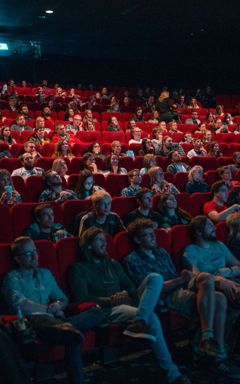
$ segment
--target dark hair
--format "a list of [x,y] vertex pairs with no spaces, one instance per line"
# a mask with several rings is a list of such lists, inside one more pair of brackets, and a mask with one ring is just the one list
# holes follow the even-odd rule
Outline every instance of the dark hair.
[[111,161],[112,156],[116,156],[118,159],[118,167],[117,172],[119,175],[121,167],[120,166],[119,156],[113,153],[111,153],[111,154],[107,156],[104,160],[105,166],[105,170],[107,170],[111,172],[113,171]]
[[221,187],[225,186],[229,189],[225,182],[221,180],[219,181],[218,181],[213,184],[212,185],[211,189],[211,193],[214,195],[218,193],[221,188]]
[[98,141],[94,141],[88,148],[88,151],[92,153],[93,153],[93,149],[96,144],[100,144],[99,145],[101,149],[101,145]]
[[[165,205],[166,201],[171,195],[174,196],[174,194],[172,193],[167,193],[160,195],[158,200],[157,203],[157,208],[159,213],[164,216],[165,215],[166,215],[167,210]],[[176,211],[177,213],[185,219],[190,221],[191,219],[191,215],[186,211],[177,206]]]
[[146,187],[142,188],[137,192],[137,194],[135,196],[136,200],[140,200],[141,201],[143,196],[147,193],[151,193],[152,195],[152,191],[148,188],[144,188]]
[[75,192],[80,194],[81,195],[83,194],[85,190],[84,189],[84,184],[87,178],[89,177],[93,177],[93,175],[91,171],[87,169],[83,169],[83,170],[79,172],[79,175],[77,183],[75,190]]
[[[208,149],[208,154],[210,155],[214,155],[214,146],[219,143],[216,141],[214,141],[210,143]],[[220,155],[220,151],[218,151],[217,155]]]
[[88,169],[87,170],[91,171],[92,170],[88,168],[86,164],[88,159],[90,158],[94,158],[93,154],[90,152],[88,152],[84,154],[82,158],[82,167],[81,165],[82,170]]
[[139,218],[135,220],[127,226],[128,233],[131,239],[134,241],[134,237],[140,235],[139,232],[140,232],[144,229],[149,228],[154,229],[155,227],[153,221],[149,219],[141,218]]
[[142,141],[141,146],[143,147],[141,148],[144,153],[144,155],[147,154],[155,154],[155,152],[154,148],[149,149],[151,150],[147,149],[147,143],[149,140],[152,141],[148,138],[143,138]]
[[206,223],[208,219],[207,216],[203,215],[198,215],[193,218],[190,223],[190,234],[193,241],[196,242],[198,239],[198,232],[203,233]]
[[[6,128],[10,128],[9,127],[8,125],[5,125],[1,127],[0,130],[0,141],[2,141],[6,142],[4,138],[3,132]],[[7,143],[11,145],[12,143],[13,145],[13,139],[11,133],[10,135],[7,139]]]
[[33,214],[35,219],[35,220],[40,218],[40,217],[42,213],[45,209],[51,209],[53,212],[53,208],[51,204],[40,204],[38,205],[34,208]]
[[83,233],[80,238],[79,242],[79,246],[81,254],[81,257],[86,260],[89,260],[91,257],[91,252],[89,248],[89,247],[92,243],[97,235],[99,234],[103,234],[105,232],[100,228],[99,228],[92,226],[94,227],[91,227],[85,231]]
[[[53,174],[57,174],[57,172],[51,170],[51,169],[47,171],[46,171],[43,176],[43,181],[46,188],[49,188],[49,179]],[[62,181],[62,178],[61,179]]]
[[223,166],[217,169],[217,172],[220,177],[222,177],[223,173],[224,175],[225,170],[231,170],[229,166],[225,165],[226,166]]
[[61,147],[66,143],[67,143],[69,147],[67,153],[67,155],[72,155],[71,148],[69,144],[68,144],[66,140],[60,140],[60,141],[56,143],[55,150],[52,156],[53,157],[58,157],[63,156]]
[[237,151],[233,153],[233,158],[235,161],[237,157],[240,153],[240,151]]
[[230,207],[231,206],[234,204],[240,204],[240,186],[235,186],[231,191],[229,194],[228,199],[227,205]]

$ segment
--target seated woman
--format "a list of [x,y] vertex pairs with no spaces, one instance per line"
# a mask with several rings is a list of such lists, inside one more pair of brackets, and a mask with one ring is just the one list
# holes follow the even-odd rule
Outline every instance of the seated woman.
[[183,137],[183,141],[180,142],[180,144],[185,144],[183,143],[191,144],[193,141],[192,133],[187,131],[188,132],[185,132]]
[[120,165],[119,156],[115,154],[112,153],[112,154],[106,157],[105,160],[105,172],[103,173],[123,174],[127,174],[127,170],[124,168],[120,167]]
[[228,187],[230,189],[234,187],[240,183],[237,181],[233,181],[232,178],[232,172],[230,166],[223,166],[217,169],[218,175],[219,175],[221,179]]
[[99,142],[96,141],[94,142],[90,145],[88,149],[89,149],[89,151],[93,156],[102,158],[103,160],[105,157],[105,155],[101,153],[102,151],[102,150],[101,146]]
[[204,135],[203,137],[203,141],[202,139],[204,145],[207,144],[211,143],[212,141],[213,135],[211,131],[209,130],[207,130]]
[[150,123],[154,124],[159,123],[160,119],[160,116],[158,111],[156,110],[155,109],[152,113],[152,115],[150,119],[149,118],[148,123]]
[[224,155],[220,152],[220,150],[219,143],[215,141],[211,142],[208,148],[208,155],[211,156],[217,157],[222,156]]
[[0,204],[3,204],[9,207],[13,206],[15,204],[21,203],[22,201],[21,195],[19,193],[14,187],[13,184],[9,171],[5,169],[0,169]]
[[110,100],[110,104],[108,110],[107,108],[107,112],[120,112],[120,107],[118,102],[115,96],[112,96]]
[[78,112],[76,111],[72,108],[68,107],[65,113],[64,117],[64,121],[66,121],[72,123],[73,121],[74,115]]
[[215,114],[213,114],[217,117],[222,117],[226,114],[224,114],[224,109],[222,105],[217,105],[215,110]]
[[236,136],[237,135],[240,134],[240,123],[239,123],[233,132]]
[[142,141],[141,146],[142,144],[142,148],[138,151],[138,155],[141,156],[145,156],[147,154],[155,154],[155,149],[153,145],[151,140],[148,138],[143,138]]
[[52,156],[52,158],[56,159],[57,158],[62,158],[60,159],[68,158],[70,161],[75,157],[71,151],[71,149],[67,141],[60,141],[56,144],[55,149],[55,150]]
[[122,130],[119,124],[118,120],[115,116],[111,116],[108,120],[107,132],[108,131],[116,132],[118,131],[122,131]]
[[45,143],[49,143],[49,141],[50,141],[45,132],[45,131],[44,127],[38,126],[39,127],[35,127],[33,135],[29,137],[28,141],[40,146],[44,145]]
[[205,122],[201,122],[198,126],[197,130],[195,130],[195,133],[199,133],[200,134],[205,135],[207,131],[207,127]]
[[189,181],[188,182],[186,185],[186,192],[190,194],[198,192],[208,192],[211,190],[210,189],[209,185],[205,182],[204,181],[204,174],[203,167],[196,165],[189,171],[188,178]]
[[0,142],[2,142],[7,143],[10,147],[12,144],[16,144],[16,140],[12,137],[11,132],[9,126],[5,125],[1,127],[0,132]]
[[215,122],[215,118],[214,114],[208,111],[206,115],[206,123],[209,124],[214,124]]
[[52,206],[49,204],[38,204],[34,209],[33,216],[34,214],[34,222],[23,231],[23,236],[29,236],[33,241],[40,240],[49,240],[55,242],[63,238],[71,237],[72,235],[64,228],[62,224],[54,222],[54,214]]
[[86,121],[84,124],[84,131],[94,131],[96,130],[95,125],[95,123],[91,121]]
[[75,190],[75,192],[77,195],[79,199],[86,199],[90,198],[93,193],[98,191],[102,189],[100,186],[94,185],[94,180],[92,172],[86,169],[79,172],[79,176]]
[[230,113],[226,113],[223,120],[223,124],[226,125],[230,125],[234,124],[234,119]]
[[190,102],[189,100],[188,108],[192,108],[197,109],[201,108],[201,104],[199,103],[195,97],[191,97]]
[[135,117],[137,122],[144,122],[143,108],[140,106],[136,108],[136,113],[135,111],[134,117]]
[[157,210],[160,214],[159,227],[162,228],[166,228],[166,230],[170,230],[173,226],[181,224],[189,224],[191,220],[191,215],[187,212],[178,207],[177,201],[175,195],[171,193],[167,194],[162,194],[159,199],[158,202],[157,206]]
[[226,224],[228,228],[229,234],[228,232],[227,242],[226,244],[234,256],[238,259],[240,259],[240,213],[236,212],[229,215],[226,220]]
[[167,182],[164,178],[164,173],[161,167],[156,166],[149,169],[148,173],[150,178],[150,185],[151,189],[155,194],[160,193],[171,193],[176,194],[181,192],[176,188],[174,184]]
[[66,182],[69,177],[69,175],[67,175],[68,169],[68,167],[64,159],[60,159],[58,158],[53,161],[51,170],[58,173],[58,175],[64,178],[65,178]]
[[130,139],[128,144],[130,145],[131,144],[140,144],[142,143],[141,134],[142,132],[140,128],[136,126],[137,127],[134,127],[131,131],[131,139]]
[[157,160],[155,155],[153,154],[148,154],[144,156],[143,163],[143,168],[141,168],[140,173],[142,175],[146,173],[148,173],[149,169],[153,167],[157,166]]
[[214,124],[213,128],[211,128],[212,132],[217,134],[220,133],[230,133],[230,130],[229,130],[227,125],[223,124],[222,120],[219,118],[217,118]]
[[34,162],[38,159],[42,157],[42,155],[37,150],[35,143],[34,143],[30,141],[26,141],[24,144],[23,148],[24,152],[20,154],[19,158],[23,153],[29,153],[32,157],[34,160]]
[[93,154],[89,152],[88,152],[84,154],[82,160],[82,170],[88,170],[92,172],[94,174],[99,172],[97,167],[96,160]]

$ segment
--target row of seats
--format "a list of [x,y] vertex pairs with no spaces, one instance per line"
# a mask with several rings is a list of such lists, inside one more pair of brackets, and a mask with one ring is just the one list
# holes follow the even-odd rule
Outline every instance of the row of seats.
[[[0,212],[1,222],[4,223],[0,232],[0,242],[9,242],[22,234],[23,232],[34,220],[33,213],[34,208],[40,203],[23,203],[14,205],[11,209],[0,203]],[[50,202],[53,208],[55,217],[55,222],[58,222],[64,225],[67,230],[71,232],[76,215],[79,213],[88,211],[92,207],[92,203],[91,199],[79,199],[81,200],[67,201],[61,205],[55,202]],[[193,216],[203,213],[203,205],[211,199],[211,193],[195,193],[191,195],[185,193],[181,193],[176,195],[179,207],[188,211]],[[128,213],[137,208],[137,205],[135,197],[114,197],[112,200],[112,211],[117,213],[123,219]],[[158,203],[159,195],[153,196],[153,208],[156,209]]]

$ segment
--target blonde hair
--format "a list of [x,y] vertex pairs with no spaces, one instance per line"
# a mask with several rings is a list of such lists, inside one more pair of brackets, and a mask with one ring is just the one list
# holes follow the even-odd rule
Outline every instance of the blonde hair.
[[100,190],[92,194],[91,198],[93,205],[95,205],[99,203],[104,197],[109,197],[111,201],[112,199],[111,195],[107,192],[103,190]]
[[148,172],[150,179],[150,183],[151,187],[155,182],[156,176],[156,174],[159,170],[162,171],[162,168],[157,166],[153,167],[151,167]]
[[194,180],[194,173],[199,170],[201,170],[203,173],[203,167],[198,165],[195,165],[189,172],[188,176],[188,180],[191,182],[195,181]]

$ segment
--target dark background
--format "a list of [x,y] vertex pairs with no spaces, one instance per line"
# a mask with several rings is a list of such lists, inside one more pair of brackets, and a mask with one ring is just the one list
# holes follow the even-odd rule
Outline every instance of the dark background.
[[[42,59],[24,58],[14,56],[7,58],[0,58],[0,78],[5,79],[12,77],[16,80],[26,79],[35,82],[44,78],[62,83],[84,83],[130,85],[151,85],[159,87],[166,85],[174,88],[185,87],[199,88],[211,84],[217,92],[238,93],[240,84],[239,69],[240,49],[239,45],[240,27],[239,17],[240,5],[238,1],[194,0],[167,0],[91,0],[73,1],[0,0],[0,31],[1,43],[6,39],[16,39],[41,41]],[[54,9],[54,15],[46,15],[45,9]]]

